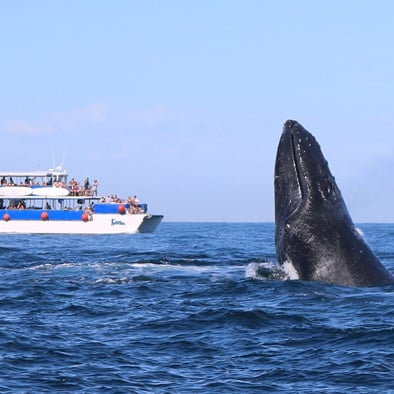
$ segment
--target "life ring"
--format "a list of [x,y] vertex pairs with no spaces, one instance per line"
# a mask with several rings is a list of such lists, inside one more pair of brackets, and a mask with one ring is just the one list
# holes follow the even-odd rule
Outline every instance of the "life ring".
[[118,207],[118,212],[123,215],[124,213],[125,215],[126,210],[125,206],[122,204],[121,203]]
[[45,211],[41,213],[41,219],[44,221],[48,220],[49,216],[48,212]]
[[87,214],[86,212],[82,214],[81,217],[82,221],[86,222],[90,219],[89,218],[88,212]]
[[8,222],[11,218],[9,214],[7,213],[6,212],[3,216],[4,221]]

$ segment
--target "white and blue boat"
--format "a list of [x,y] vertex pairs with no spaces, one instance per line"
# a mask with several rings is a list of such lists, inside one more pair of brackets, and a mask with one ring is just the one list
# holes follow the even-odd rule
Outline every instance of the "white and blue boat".
[[147,204],[141,203],[134,197],[123,200],[116,197],[106,198],[97,196],[97,189],[87,184],[81,186],[73,179],[68,183],[68,173],[61,166],[47,171],[15,172],[0,172],[0,233],[39,234],[120,234],[153,233],[162,220],[164,215],[153,215],[148,213]]

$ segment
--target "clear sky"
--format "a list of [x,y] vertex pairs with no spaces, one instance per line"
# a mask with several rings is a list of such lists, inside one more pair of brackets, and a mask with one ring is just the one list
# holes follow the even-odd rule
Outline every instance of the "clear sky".
[[0,3],[1,85],[0,104],[1,170],[27,170],[46,169],[62,162],[71,175],[82,181],[87,176],[100,182],[99,194],[115,193],[124,197],[133,193],[148,203],[151,213],[163,213],[167,221],[274,221],[273,176],[275,155],[283,123],[288,118],[299,120],[318,139],[355,221],[393,221],[394,163],[394,1],[388,1],[224,0],[119,0],[111,1],[89,0],[17,0]]

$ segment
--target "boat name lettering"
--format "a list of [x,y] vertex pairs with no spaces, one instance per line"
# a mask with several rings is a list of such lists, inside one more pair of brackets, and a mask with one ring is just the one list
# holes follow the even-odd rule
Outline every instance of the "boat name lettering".
[[112,219],[111,222],[111,226],[118,225],[125,225],[125,222],[124,222],[120,220]]

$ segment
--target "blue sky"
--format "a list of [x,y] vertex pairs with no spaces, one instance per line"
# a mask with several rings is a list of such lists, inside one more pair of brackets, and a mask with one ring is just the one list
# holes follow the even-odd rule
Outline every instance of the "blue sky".
[[394,158],[394,23],[394,1],[267,1],[262,0],[114,1],[70,0],[64,1],[20,0],[1,3],[0,24],[1,64],[0,127],[1,143],[0,168],[4,170],[25,170],[46,169],[63,161],[70,174],[82,181],[87,176],[99,179],[101,194],[115,193],[125,197],[132,193],[148,203],[151,212],[164,214],[167,221],[274,221],[273,186],[274,160],[282,126],[286,119],[296,119],[317,137],[355,221],[394,221],[392,205]]

